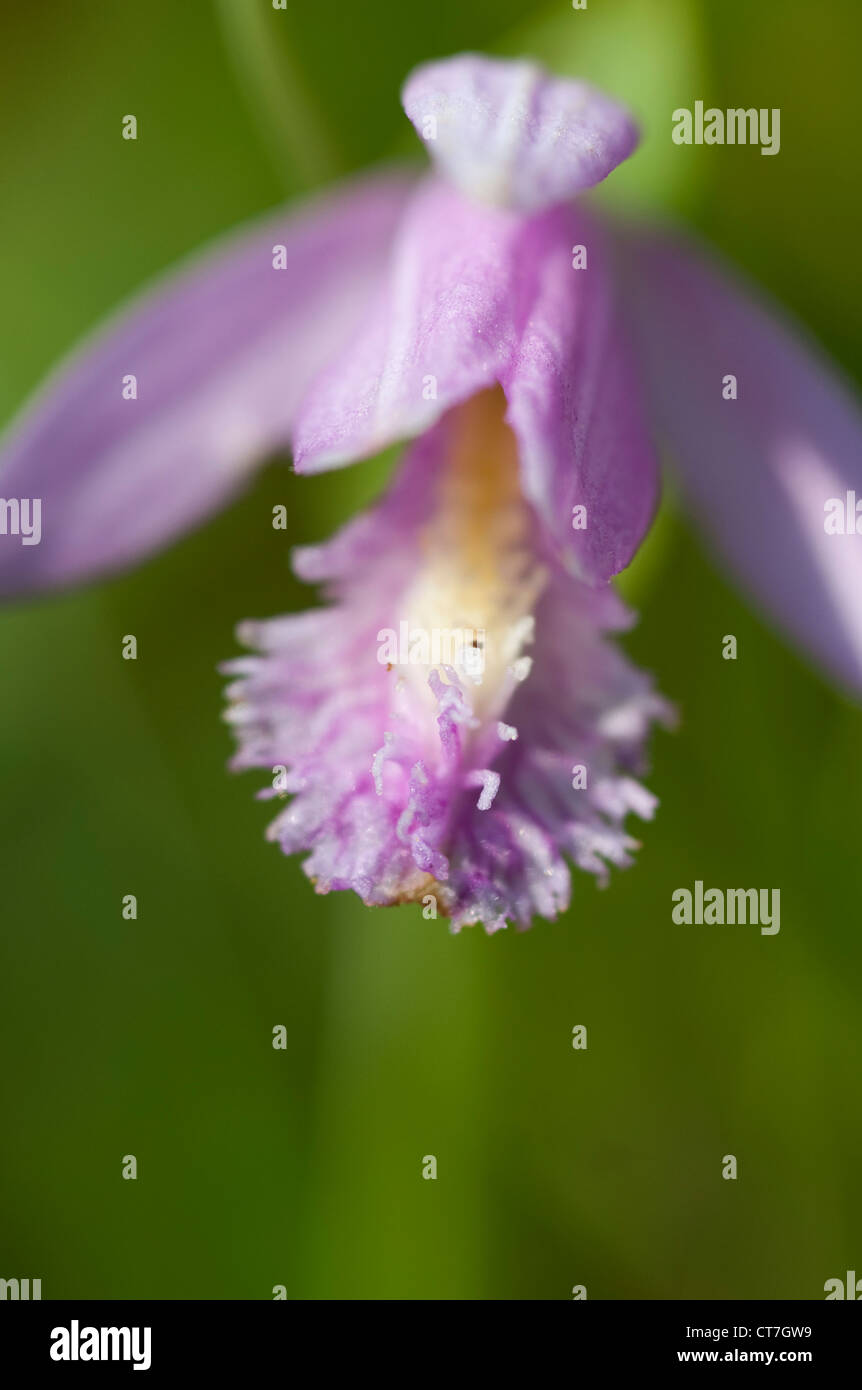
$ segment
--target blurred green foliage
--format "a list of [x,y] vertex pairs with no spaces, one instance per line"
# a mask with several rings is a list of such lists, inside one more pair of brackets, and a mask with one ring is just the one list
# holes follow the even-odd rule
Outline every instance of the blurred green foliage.
[[[824,1280],[861,1265],[859,818],[860,717],[804,668],[725,585],[677,515],[664,519],[660,554],[637,593],[644,614],[627,646],[681,708],[681,731],[656,738],[651,783],[663,802],[636,865],[602,893],[580,875],[568,916],[524,934],[449,933],[414,909],[372,912],[342,894],[322,899],[262,835],[271,810],[252,800],[258,777],[230,778],[218,662],[235,652],[234,624],[311,601],[288,571],[286,538],[268,525],[272,504],[287,503],[291,545],[325,536],[380,484],[382,464],[303,481],[276,462],[230,511],[134,573],[88,591],[11,607],[0,613],[2,826],[4,1141],[0,1148],[0,1275],[42,1278],[44,1297],[267,1298],[279,1282],[296,1298],[565,1298],[578,1282],[595,1298],[822,1297]],[[1,89],[3,232],[0,410],[8,415],[63,350],[144,279],[208,237],[323,176],[327,160],[346,170],[410,147],[397,95],[411,64],[463,48],[532,52],[629,98],[645,126],[645,149],[607,185],[613,196],[686,216],[798,313],[858,382],[862,377],[855,133],[862,12],[852,1],[710,4],[591,0],[587,11],[517,0],[367,0],[272,8],[265,0],[148,0],[133,6],[83,0],[74,5],[5,7]],[[694,881],[781,887],[781,935],[673,926],[670,892]],[[782,152],[671,145],[670,110],[695,100],[782,108]],[[300,120],[306,102],[315,139],[272,123]],[[140,120],[136,144],[118,138],[126,111]],[[122,634],[138,635],[138,662],[120,660]],[[722,634],[739,638],[738,662],[720,660]],[[723,1154],[739,1157],[739,1181],[721,1181]],[[121,919],[123,894],[139,896],[138,921]],[[125,1153],[138,1156],[138,1182],[120,1179]],[[421,1180],[421,1156],[434,1153],[440,1178]],[[587,1052],[570,1047],[576,1023],[589,1027]],[[272,1050],[273,1025],[287,1026],[287,1051]]]

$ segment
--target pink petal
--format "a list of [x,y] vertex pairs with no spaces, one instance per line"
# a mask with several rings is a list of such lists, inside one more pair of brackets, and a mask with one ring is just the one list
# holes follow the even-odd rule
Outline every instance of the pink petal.
[[[295,460],[299,472],[343,465],[429,428],[446,410],[498,381],[503,385],[520,448],[524,490],[541,517],[558,557],[584,579],[604,581],[628,562],[651,520],[656,494],[656,468],[620,321],[601,229],[574,207],[559,207],[531,219],[472,203],[433,178],[419,187],[397,233],[388,280],[354,339],[315,379],[300,409],[295,435]],[[573,530],[572,506],[587,507],[586,529]],[[587,269],[573,269],[573,247],[587,247]]]
[[[268,834],[287,853],[308,852],[304,867],[318,893],[352,889],[368,904],[433,903],[456,929],[482,921],[491,932],[511,922],[525,929],[535,917],[555,918],[570,900],[570,863],[606,882],[611,866],[627,867],[638,845],[626,823],[630,813],[650,819],[656,801],[637,780],[644,768],[644,746],[654,722],[668,722],[672,714],[647,677],[632,666],[612,640],[632,620],[611,588],[584,585],[542,556],[542,589],[532,592],[533,622],[522,630],[530,665],[515,677],[519,656],[502,677],[497,661],[501,640],[507,652],[512,629],[489,624],[485,649],[499,685],[490,691],[450,666],[419,669],[400,653],[391,664],[380,661],[381,630],[407,627],[419,577],[446,546],[446,570],[476,563],[475,544],[461,553],[446,475],[469,418],[482,402],[452,412],[407,451],[386,495],[328,542],[300,552],[297,573],[325,584],[326,607],[242,626],[239,638],[255,651],[231,662],[228,719],[239,741],[233,767],[265,769],[269,784],[259,795],[268,800],[292,793]],[[490,513],[499,501],[511,524],[486,515],[487,530],[524,563],[523,542],[502,473],[498,495],[487,498]],[[446,583],[436,595],[441,621],[447,613]],[[481,451],[457,466],[483,468]],[[277,767],[286,769],[279,785],[270,780]]]
[[472,205],[440,181],[428,179],[421,183],[406,211],[395,242],[385,285],[372,303],[359,333],[313,382],[298,414],[293,451],[298,472],[339,466],[373,454],[394,441],[423,432],[449,407],[492,383],[516,349],[516,252],[524,222],[514,215]]
[[[500,377],[509,404],[507,418],[519,440],[524,492],[541,516],[558,557],[573,573],[592,582],[608,580],[629,563],[652,521],[658,498],[658,467],[646,419],[639,378],[621,318],[617,289],[606,255],[602,227],[572,207],[537,218],[519,256],[524,269],[526,311],[517,352]],[[572,269],[574,245],[586,247],[587,269]]]
[[[684,489],[720,554],[777,625],[848,689],[862,692],[862,506],[858,534],[830,534],[825,530],[832,498],[847,512],[848,493],[862,504],[862,412],[843,382],[801,334],[690,245],[674,237],[654,234],[627,238],[636,277],[633,305],[658,418],[674,453]],[[736,376],[738,399],[723,399],[723,382],[728,375]]]
[[[5,498],[41,499],[42,535],[39,545],[22,545],[18,537],[0,535],[0,588],[12,593],[67,583],[130,563],[204,518],[238,490],[264,455],[288,443],[296,408],[308,378],[349,332],[382,270],[409,184],[403,176],[391,174],[358,183],[296,212],[282,212],[226,241],[144,294],[65,363],[13,426],[0,456],[0,493]],[[131,374],[137,378],[137,399],[123,399],[123,380]],[[274,269],[274,246],[286,247],[286,269]]]
[[604,179],[637,146],[638,132],[626,109],[585,83],[552,77],[534,62],[495,60],[472,53],[421,66],[408,79],[402,92],[403,107],[441,173],[469,197],[532,213],[567,200]]

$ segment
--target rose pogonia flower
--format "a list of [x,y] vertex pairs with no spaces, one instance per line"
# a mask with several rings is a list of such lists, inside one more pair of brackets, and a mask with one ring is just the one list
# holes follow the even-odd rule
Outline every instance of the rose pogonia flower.
[[[344,466],[403,439],[413,440],[386,495],[326,544],[297,552],[296,573],[326,587],[327,608],[242,626],[239,636],[255,653],[229,663],[237,768],[265,767],[276,779],[263,795],[292,794],[269,832],[287,853],[301,852],[317,890],[352,889],[369,905],[433,899],[455,926],[482,921],[488,929],[555,915],[569,902],[569,861],[604,880],[609,866],[631,862],[627,815],[651,816],[655,800],[638,782],[647,732],[669,709],[612,641],[631,619],[608,582],[630,561],[651,522],[659,489],[652,429],[667,439],[685,490],[725,559],[765,611],[845,688],[862,689],[862,559],[852,537],[828,534],[823,506],[862,487],[862,420],[844,388],[798,337],[686,242],[662,232],[610,228],[578,199],[635,149],[636,128],[621,106],[583,84],[555,79],[532,64],[465,56],[419,68],[404,86],[404,105],[435,168],[419,181],[397,173],[368,178],[242,235],[148,294],[64,368],[13,429],[0,462],[3,495],[43,499],[40,546],[0,546],[0,583],[10,594],[67,583],[130,563],[224,503],[266,454],[290,446],[298,473]],[[119,388],[129,372],[140,385],[133,406]],[[724,399],[725,374],[737,376],[738,399]]]

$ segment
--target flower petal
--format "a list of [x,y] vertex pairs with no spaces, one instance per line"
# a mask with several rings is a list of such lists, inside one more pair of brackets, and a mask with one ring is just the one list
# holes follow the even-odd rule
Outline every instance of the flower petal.
[[401,94],[404,108],[440,172],[469,197],[531,213],[561,203],[604,179],[637,146],[638,132],[630,115],[622,106],[585,83],[553,77],[534,62],[494,60],[480,55],[468,54],[421,66],[410,75]]
[[[41,500],[41,543],[22,547],[17,538],[0,535],[0,588],[7,593],[43,588],[84,578],[130,563],[205,517],[240,487],[257,460],[288,442],[297,404],[310,375],[348,334],[386,261],[389,243],[410,183],[400,174],[387,174],[349,187],[298,212],[283,212],[225,242],[143,295],[66,363],[16,422],[0,453],[0,495]],[[123,398],[124,377],[135,376],[137,398]],[[278,246],[284,246],[284,269],[274,268]]]
[[[565,208],[535,219],[519,250],[527,301],[516,352],[500,377],[508,402],[507,418],[519,440],[524,492],[542,519],[559,561],[588,582],[605,582],[629,563],[653,519],[658,497],[658,468],[641,393],[641,384],[620,310],[617,287],[605,249],[604,227],[576,208]],[[587,256],[585,268],[572,266]]]
[[[846,688],[862,693],[862,411],[832,369],[798,333],[691,245],[675,237],[652,233],[627,236],[627,256],[636,273],[633,303],[657,414],[675,456],[684,489],[719,553],[778,625]],[[859,502],[858,533],[831,534],[826,530],[833,501],[848,518]],[[726,399],[725,377],[736,377],[738,399]]]
[[[343,465],[426,429],[448,409],[496,382],[502,383],[509,403],[509,417],[520,443],[524,490],[542,518],[557,556],[584,580],[603,582],[629,562],[651,519],[657,494],[657,471],[603,245],[604,230],[576,207],[558,207],[531,219],[470,203],[437,179],[419,187],[398,231],[388,281],[354,340],[315,378],[300,409],[295,435],[295,463],[299,472]],[[586,527],[574,530],[572,507],[586,506]],[[586,247],[587,268],[574,268],[573,249]]]
[[[227,664],[235,678],[228,715],[240,743],[234,767],[277,770],[277,780],[261,796],[294,795],[269,831],[286,853],[309,852],[304,867],[319,892],[352,888],[368,905],[421,902],[450,917],[454,929],[482,921],[490,932],[511,921],[527,928],[535,916],[553,917],[569,903],[569,859],[604,880],[610,865],[626,866],[637,846],[624,827],[629,811],[649,818],[655,801],[637,782],[643,744],[653,721],[669,717],[665,705],[605,635],[629,623],[614,590],[584,585],[533,551],[531,515],[519,491],[515,440],[487,452],[482,446],[489,429],[504,430],[500,393],[492,392],[453,411],[410,449],[388,495],[326,545],[299,552],[299,575],[326,581],[330,607],[266,622],[245,624],[238,635],[257,652]],[[420,642],[465,623],[483,636],[481,680],[469,661],[438,665]],[[386,634],[400,634],[396,651],[380,647]]]
[[399,228],[384,288],[372,303],[359,333],[312,383],[298,414],[294,445],[295,466],[301,473],[339,466],[375,453],[399,439],[421,433],[448,408],[495,381],[502,366],[514,353],[517,341],[517,250],[523,222],[514,215],[472,205],[440,181],[428,178],[418,187]]

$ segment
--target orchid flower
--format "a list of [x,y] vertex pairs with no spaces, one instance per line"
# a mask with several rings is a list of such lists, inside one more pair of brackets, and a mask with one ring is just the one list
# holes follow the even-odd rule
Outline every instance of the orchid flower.
[[603,879],[636,849],[626,818],[652,816],[655,800],[639,781],[650,727],[671,717],[669,707],[613,642],[632,619],[609,582],[630,561],[653,520],[659,487],[654,437],[665,441],[685,492],[723,558],[763,610],[846,689],[862,689],[862,544],[824,526],[824,506],[862,487],[862,420],[846,390],[801,341],[703,254],[674,234],[610,226],[578,199],[634,151],[638,131],[623,107],[582,83],[555,79],[533,64],[465,55],[419,68],[404,85],[403,105],[432,159],[429,174],[377,173],[241,234],[149,292],[64,366],[10,432],[0,462],[3,498],[42,499],[41,544],[26,546],[0,536],[0,585],[10,595],[87,579],[137,560],[225,503],[266,455],[291,448],[297,473],[337,468],[410,440],[386,495],[327,542],[295,553],[296,574],[325,588],[328,607],[239,628],[252,654],[232,661],[229,718],[239,739],[235,767],[267,769],[266,797],[291,795],[269,832],[287,853],[301,852],[317,892],[352,888],[367,905],[423,902],[460,925],[483,922],[487,930],[554,916],[569,903],[571,863]]

